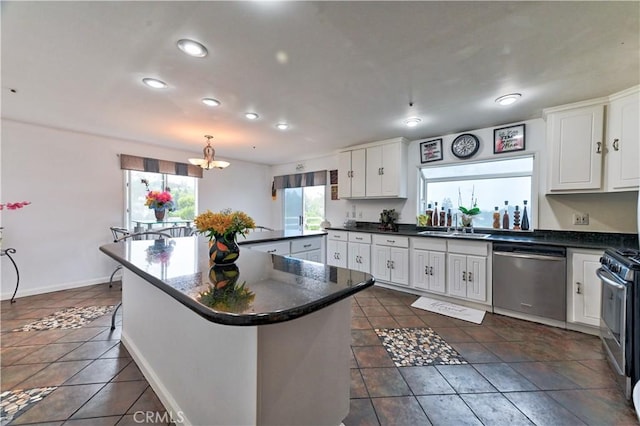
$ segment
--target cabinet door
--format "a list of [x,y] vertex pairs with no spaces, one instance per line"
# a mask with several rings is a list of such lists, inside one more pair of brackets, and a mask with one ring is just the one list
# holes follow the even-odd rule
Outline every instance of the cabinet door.
[[547,139],[551,155],[550,168],[550,190],[602,190],[603,128],[604,105],[597,105],[550,113],[547,120]]
[[347,198],[351,197],[352,180],[351,175],[352,174],[351,165],[352,154],[350,150],[346,152],[340,152],[338,155],[338,194],[340,198]]
[[347,266],[347,244],[345,241],[327,240],[327,264],[334,266],[346,268]]
[[429,290],[430,272],[429,268],[430,254],[428,251],[422,250],[414,250],[412,251],[411,262],[411,268],[412,272],[411,279],[411,283],[412,287],[423,290]]
[[370,271],[370,245],[362,243],[348,243],[348,268],[359,271],[369,273]]
[[611,101],[609,112],[609,122],[606,159],[607,167],[608,189],[613,190],[638,189],[640,182],[640,129],[640,93],[634,93]]
[[308,260],[311,261],[315,262],[322,263],[322,251],[319,249],[315,250],[313,250],[306,253],[307,257]]
[[466,287],[467,283],[466,278],[466,256],[455,254],[448,254],[448,268],[447,266],[448,279],[447,288],[448,294],[459,297],[467,298],[467,292]]
[[402,167],[401,163],[401,151],[402,145],[399,143],[394,143],[382,146],[381,171],[381,196],[399,196],[401,191],[401,177],[400,168]]
[[444,294],[446,290],[445,283],[445,253],[441,252],[429,252],[429,289],[430,291]]
[[571,282],[569,284],[573,295],[573,301],[572,306],[569,306],[569,321],[598,327],[600,323],[601,297],[601,284],[599,279],[596,275],[596,270],[601,266],[599,260],[599,255],[577,253],[573,253],[572,258],[572,268],[573,274]]
[[351,197],[364,197],[366,194],[366,153],[365,149],[352,150],[351,165],[352,174],[351,181]]
[[409,253],[408,249],[391,247],[390,249],[391,271],[391,281],[396,284],[407,286],[409,285]]
[[390,281],[390,251],[389,247],[383,246],[374,245],[371,247],[372,251],[372,265],[371,263],[372,275],[376,278],[385,281]]
[[383,155],[382,146],[374,146],[366,149],[366,196],[382,196],[382,179]]
[[467,256],[467,298],[477,300],[482,302],[486,301],[486,264],[487,260],[485,257],[473,256]]

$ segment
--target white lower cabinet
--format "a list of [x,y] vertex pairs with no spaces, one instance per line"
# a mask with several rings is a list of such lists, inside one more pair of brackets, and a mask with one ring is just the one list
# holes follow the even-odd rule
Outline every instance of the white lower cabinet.
[[403,286],[409,286],[409,260],[408,237],[379,235],[373,235],[371,274],[378,280],[384,281]]
[[344,231],[329,231],[327,237],[326,263],[329,265],[338,267],[347,268],[348,260],[347,254],[348,254],[347,248],[348,236],[348,232]]
[[601,299],[601,284],[600,280],[596,275],[596,270],[601,266],[599,260],[602,255],[602,251],[567,249],[569,267],[567,283],[567,322],[580,324],[595,327],[599,327],[600,321]]
[[467,299],[484,303],[491,303],[488,299],[487,284],[489,281],[487,275],[487,261],[490,250],[490,243],[484,243],[460,240],[448,240],[447,269],[447,294],[451,296]]
[[415,238],[411,240],[412,249],[411,254],[411,286],[414,288],[431,292],[444,294],[446,293],[445,276],[446,240],[439,239]]
[[363,272],[370,273],[371,269],[371,234],[349,232],[348,240],[349,238],[348,249],[348,268],[352,270]]
[[323,262],[322,251],[322,237],[316,237],[314,238],[305,238],[293,240],[291,242],[291,257],[322,263]]

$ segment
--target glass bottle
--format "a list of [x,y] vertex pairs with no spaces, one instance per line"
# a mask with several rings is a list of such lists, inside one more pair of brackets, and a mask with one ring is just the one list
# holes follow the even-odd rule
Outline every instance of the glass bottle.
[[495,229],[499,229],[500,227],[500,221],[501,217],[498,206],[495,206],[495,209],[493,215],[493,228]]
[[515,207],[515,209],[513,215],[514,216],[513,223],[513,229],[515,230],[519,230],[521,229],[520,224],[520,215],[521,213],[517,204]]
[[446,220],[446,212],[443,210],[441,210],[439,214],[439,222],[440,226],[445,226]]
[[508,201],[505,201],[505,206],[503,215],[502,220],[502,228],[505,229],[509,229],[510,219],[509,220],[508,205]]
[[437,202],[434,203],[433,220],[433,226],[439,226],[439,215],[438,211]]
[[447,227],[451,227],[452,225],[452,216],[451,209],[448,209],[446,219]]
[[525,230],[529,230],[529,221],[527,211],[527,200],[524,200],[523,203],[524,205],[522,214],[521,229],[527,231]]
[[432,204],[430,203],[429,203],[426,211],[427,221],[426,225],[428,226],[432,226],[433,222],[432,220],[433,216]]

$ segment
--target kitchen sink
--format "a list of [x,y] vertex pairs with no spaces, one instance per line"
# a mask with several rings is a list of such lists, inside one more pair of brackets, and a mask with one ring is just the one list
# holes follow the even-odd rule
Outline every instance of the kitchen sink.
[[484,239],[490,237],[491,235],[492,234],[482,233],[472,233],[454,232],[450,232],[452,233],[447,233],[444,235],[448,238],[452,237],[453,238],[461,237],[462,238]]
[[426,230],[424,231],[418,232],[419,235],[436,235],[443,236],[448,234],[450,232],[446,230]]
[[457,231],[439,230],[427,230],[419,232],[418,231],[418,235],[429,236],[439,236],[449,238],[460,238],[483,239],[488,238],[492,234],[484,233],[470,233]]

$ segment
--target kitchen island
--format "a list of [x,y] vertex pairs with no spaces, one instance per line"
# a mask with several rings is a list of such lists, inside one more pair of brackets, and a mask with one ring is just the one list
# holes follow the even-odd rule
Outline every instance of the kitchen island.
[[241,248],[240,257],[234,266],[209,268],[207,240],[201,237],[187,237],[168,240],[119,242],[102,246],[100,250],[124,265],[122,341],[176,422],[195,425],[340,424],[349,412],[351,295],[373,285],[374,279],[368,274]]

